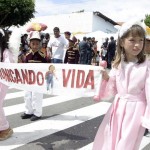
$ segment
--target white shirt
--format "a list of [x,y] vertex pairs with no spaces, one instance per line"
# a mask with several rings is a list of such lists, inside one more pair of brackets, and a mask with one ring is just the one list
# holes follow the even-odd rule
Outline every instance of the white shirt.
[[52,58],[64,60],[63,59],[65,51],[65,45],[66,47],[68,43],[66,39],[62,36],[61,36],[57,38],[55,38],[55,37],[49,41],[48,46],[48,47],[52,47]]

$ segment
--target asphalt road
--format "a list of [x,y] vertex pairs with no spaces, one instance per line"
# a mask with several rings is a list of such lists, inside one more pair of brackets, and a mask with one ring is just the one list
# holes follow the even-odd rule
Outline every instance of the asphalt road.
[[[54,96],[44,95],[43,115],[40,121],[32,122],[28,119],[23,121],[19,116],[24,112],[23,91],[18,90],[14,89],[9,89],[6,99],[4,103],[4,108],[10,125],[14,130],[14,135],[9,139],[5,141],[0,142],[0,150],[60,150],[91,150],[93,141],[96,133],[101,122],[105,114],[104,111],[106,112],[111,103],[101,103],[97,104],[93,101],[92,97],[85,98],[77,97],[71,97],[69,98],[61,96]],[[142,145],[143,149],[141,150],[150,150],[150,136],[149,138],[144,137],[144,140],[149,140],[149,142],[147,142]]]

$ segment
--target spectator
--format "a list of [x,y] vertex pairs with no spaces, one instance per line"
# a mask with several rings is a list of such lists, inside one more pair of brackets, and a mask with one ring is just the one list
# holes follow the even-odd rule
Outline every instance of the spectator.
[[83,39],[79,44],[79,52],[80,56],[79,63],[82,64],[86,64],[87,56],[87,50],[89,46],[88,46],[87,42],[87,38],[85,37],[83,37]]
[[93,52],[94,54],[93,47],[92,40],[89,36],[89,38],[87,38],[87,45],[88,43],[87,52],[86,58],[87,56],[86,60],[86,64],[91,65],[92,57]]
[[66,52],[64,63],[73,64],[78,64],[78,53],[76,52],[79,52],[75,49],[74,48],[74,41],[69,39],[69,46]]
[[108,44],[109,38],[105,38],[105,42],[102,44],[101,48],[102,52],[101,50],[101,55],[103,55],[102,58],[102,60],[106,60],[107,62],[108,56],[107,57]]
[[44,40],[46,40],[47,45],[50,40],[50,35],[51,34],[47,33],[46,32],[45,36]]
[[113,36],[111,36],[110,39],[111,40],[108,44],[107,54],[108,58],[107,64],[108,64],[107,68],[110,69],[111,69],[111,64],[114,58],[116,49],[116,41],[115,41]]
[[99,66],[100,58],[101,58],[99,52],[100,51],[97,51],[96,58],[96,66]]
[[70,40],[71,34],[69,31],[65,31],[67,32],[64,32],[65,38],[68,40]]
[[47,52],[50,57],[51,57],[52,61],[52,63],[63,63],[63,61],[65,53],[65,45],[66,47],[68,43],[67,41],[64,37],[60,35],[60,29],[57,27],[56,26],[53,30],[54,32],[54,37],[55,35],[54,39],[51,39],[48,44],[47,48]]

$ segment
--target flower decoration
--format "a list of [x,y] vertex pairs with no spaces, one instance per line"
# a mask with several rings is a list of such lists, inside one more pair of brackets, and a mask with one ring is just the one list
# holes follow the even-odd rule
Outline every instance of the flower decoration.
[[27,28],[27,32],[34,31],[43,31],[47,29],[47,25],[46,25],[42,23],[33,23]]

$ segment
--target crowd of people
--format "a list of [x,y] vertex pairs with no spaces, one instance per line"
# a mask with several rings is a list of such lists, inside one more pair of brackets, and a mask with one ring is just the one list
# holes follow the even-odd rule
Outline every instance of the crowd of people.
[[[39,51],[44,54],[45,57],[47,62],[50,63],[59,63],[78,64],[83,64],[87,65],[96,64],[96,59],[97,53],[100,54],[98,49],[97,44],[98,41],[95,40],[95,37],[83,37],[83,40],[81,41],[71,34],[72,33],[68,31],[64,32],[64,36],[60,34],[60,30],[57,26],[53,29],[54,35],[55,36],[51,38],[49,33],[44,34],[40,33],[41,34]],[[18,61],[19,63],[23,63],[25,62],[25,58],[28,54],[30,51],[29,39],[30,39],[27,34],[24,34],[21,38],[21,43],[20,52],[18,57]]]
[[[98,41],[95,40],[95,37],[86,37],[85,35],[81,41],[74,36],[68,31],[64,32],[64,36],[60,34],[60,29],[56,26],[53,31],[55,36],[51,38],[49,33],[43,34],[41,34],[40,39],[40,45],[39,50],[42,52],[45,57],[47,62],[50,63],[80,64],[89,65],[94,65],[99,66],[99,61],[103,60],[107,61],[107,68],[111,70],[111,62],[114,60],[116,47],[116,41],[115,41],[113,36],[109,37],[111,38],[106,38],[104,43],[102,43],[101,47],[98,47],[97,44]],[[28,54],[30,50],[30,47],[28,39],[28,34],[24,34],[21,38],[21,45],[18,60],[19,63],[23,63],[25,62],[25,58]]]
[[[149,119],[150,121],[150,81],[149,83],[150,75],[150,64],[149,59],[147,59],[144,53],[148,48],[149,41],[148,37],[145,41],[146,34],[144,29],[140,23],[125,23],[119,32],[117,44],[113,37],[107,38],[98,51],[96,38],[83,37],[83,41],[80,41],[68,31],[64,32],[64,37],[60,33],[60,29],[57,27],[53,28],[54,36],[51,40],[50,34],[41,35],[40,32],[36,31],[31,32],[30,35],[24,34],[21,39],[20,53],[18,57],[18,63],[61,63],[76,64],[91,65],[93,61],[98,66],[101,59],[107,61],[107,67],[111,70],[109,74],[106,70],[102,70],[102,80],[99,91],[99,98],[100,100],[106,97],[115,97],[114,101],[106,114],[94,140],[93,150],[138,150],[143,135],[146,128],[150,129]],[[40,93],[27,91],[24,97],[26,111],[21,116],[22,119],[30,119],[31,121],[35,121],[41,118],[42,114],[42,104],[43,94]],[[11,136],[13,132],[8,123],[3,113],[2,119],[3,123],[3,127],[0,128],[0,140],[4,140]],[[3,102],[5,96],[2,89],[2,98],[1,103]],[[50,71],[47,74],[47,76],[54,72],[49,68]],[[6,88],[2,83],[1,86],[3,90]],[[1,111],[3,109],[1,104]],[[29,35],[29,41],[27,40]]]

